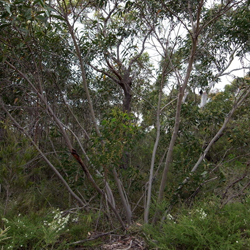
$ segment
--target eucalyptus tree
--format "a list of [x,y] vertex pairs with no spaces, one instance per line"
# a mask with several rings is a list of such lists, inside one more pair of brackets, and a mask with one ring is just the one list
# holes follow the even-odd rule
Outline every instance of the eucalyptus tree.
[[[47,134],[43,137],[38,138],[38,135],[49,130],[55,125],[50,116],[47,119],[47,114],[52,114],[56,120],[66,120],[63,111],[60,115],[57,105],[61,103],[59,92],[51,86],[51,82],[55,82],[63,86],[69,78],[69,64],[67,60],[69,53],[59,39],[60,35],[56,34],[50,24],[46,22],[48,17],[42,3],[28,2],[16,3],[1,2],[2,6],[1,21],[1,66],[4,71],[4,77],[1,88],[1,105],[5,114],[13,124],[16,127],[29,139],[57,176],[62,182],[71,195],[82,205],[85,204],[72,189],[61,174],[55,167],[46,155],[46,149],[41,139],[46,140]],[[8,98],[14,93],[13,98]],[[60,51],[60,56],[57,52]]]
[[[194,87],[199,88],[201,95],[201,102],[200,106],[203,107],[207,101],[208,95],[216,84],[221,81],[221,76],[231,76],[232,79],[233,74],[246,69],[249,69],[246,58],[249,51],[249,39],[244,35],[248,33],[249,28],[246,24],[246,21],[249,17],[249,13],[248,9],[249,3],[246,1],[240,1],[240,4],[232,2],[231,4],[236,4],[214,22],[204,26],[203,31],[199,37],[199,45],[197,51],[194,67],[194,72],[193,72],[190,80],[193,86]],[[223,5],[218,4],[209,8],[206,7],[202,22],[205,23],[211,21],[211,17],[215,17],[218,11]],[[225,7],[229,4],[227,3]]]
[[[76,57],[79,62],[81,77],[87,98],[92,120],[97,133],[100,134],[95,116],[86,80],[86,74],[82,58],[79,53],[79,48],[73,27],[69,20],[68,5],[66,2],[57,2],[57,5],[53,7],[57,8],[56,16],[56,20],[63,20],[64,27],[67,28],[66,36],[71,38],[73,42],[73,46],[71,44],[67,45],[67,39],[57,40],[53,40],[53,46],[46,47],[45,38],[49,41],[55,30],[64,31],[59,26],[59,22],[52,23],[53,13],[55,16],[55,11],[50,14],[52,6],[47,6],[45,2],[39,3],[25,2],[19,5],[8,3],[5,6],[6,22],[2,29],[10,29],[14,34],[6,39],[2,36],[1,50],[4,56],[2,60],[3,64],[7,67],[10,73],[16,75],[18,79],[21,79],[21,85],[31,90],[32,95],[39,100],[39,106],[44,114],[49,116],[53,125],[57,127],[60,134],[65,141],[65,145],[82,169],[96,191],[103,196],[109,195],[107,202],[123,227],[126,228],[112,201],[112,192],[106,183],[106,192],[103,191],[96,182],[80,155],[73,146],[69,134],[72,134],[78,144],[78,146],[87,159],[89,159],[81,143],[79,138],[73,130],[72,123],[66,118],[62,116],[64,110],[68,108],[73,119],[75,119],[84,134],[86,132],[71,109],[64,98],[67,94],[66,87],[62,92],[60,84],[56,81],[60,78],[60,58],[67,59],[64,51],[69,51],[74,48],[76,52]],[[70,193],[82,206],[87,205],[83,201],[73,190],[43,151],[41,147],[32,138],[22,122],[18,121],[14,114],[10,112],[10,107],[1,99],[1,105],[4,111],[13,123],[31,142],[47,163],[61,180]],[[51,83],[56,83],[59,87],[56,92],[51,91]],[[68,61],[64,70],[69,68],[72,73],[70,60]],[[49,55],[56,55],[56,61],[50,61]],[[51,33],[46,37],[48,29],[54,25]],[[58,47],[62,41],[65,46]],[[61,37],[56,32],[56,37]],[[52,68],[55,62],[55,69]],[[50,21],[47,20],[50,16]]]
[[[168,174],[174,158],[174,150],[178,139],[181,135],[180,127],[181,123],[183,106],[190,90],[201,87],[210,89],[213,84],[217,81],[220,76],[227,73],[226,71],[233,61],[233,57],[241,51],[242,42],[237,42],[231,38],[230,32],[232,32],[233,26],[230,31],[225,31],[225,25],[229,23],[225,20],[235,20],[233,13],[241,12],[247,8],[247,1],[230,1],[219,3],[215,2],[211,4],[204,1],[168,1],[164,2],[150,1],[144,9],[148,14],[143,16],[146,23],[152,27],[151,19],[152,21],[156,15],[157,25],[154,21],[154,35],[155,39],[152,43],[157,44],[156,49],[165,61],[169,61],[172,68],[169,72],[165,85],[173,86],[178,90],[176,106],[175,121],[171,131],[172,136],[167,149],[167,154],[158,194],[158,203],[163,200],[166,187]],[[249,93],[247,90],[244,95],[238,100],[226,118],[222,127],[210,142],[190,172],[194,172],[198,167],[213,143],[215,143],[218,138],[227,124],[236,107],[240,106]],[[152,183],[153,175],[154,160],[156,151],[155,149],[152,158],[150,178],[148,183]],[[150,205],[150,191],[149,189],[145,218],[146,223],[148,219],[148,208]],[[155,145],[157,147],[159,134],[157,133]],[[204,99],[205,90],[202,94]],[[155,220],[158,217],[156,212]],[[214,37],[218,37],[214,42]],[[163,116],[164,112],[159,114]],[[235,30],[239,29],[235,26]],[[245,41],[246,46],[248,41]]]
[[133,90],[136,94],[136,87],[138,80],[142,78],[140,76],[143,72],[150,74],[150,71],[147,59],[143,54],[145,50],[145,44],[152,31],[152,28],[144,24],[140,16],[140,10],[134,7],[130,2],[126,3],[123,1],[114,0],[116,1],[107,1],[105,5],[99,6],[97,5],[94,12],[89,16],[89,20],[85,24],[86,31],[84,36],[82,36],[81,47],[83,54],[89,54],[89,59],[88,64],[98,73],[104,78],[107,77],[116,85],[120,87],[123,93],[123,102],[122,100],[123,111],[127,112],[131,112],[131,106],[132,96],[134,95]]
[[[144,52],[147,39],[152,31],[152,27],[145,26],[139,17],[140,10],[129,4],[125,4],[121,1],[108,1],[104,4],[95,4],[93,13],[86,14],[85,21],[81,21],[79,31],[77,35],[79,43],[78,47],[85,64],[91,67],[93,71],[88,70],[96,76],[91,83],[96,91],[101,88],[104,89],[103,93],[110,89],[108,85],[112,84],[117,93],[113,92],[114,99],[109,93],[108,97],[110,104],[121,103],[119,99],[123,95],[122,107],[124,112],[131,112],[132,106],[132,95],[140,98],[141,92],[147,88],[149,73],[150,75],[150,66],[148,62],[148,56]],[[121,180],[115,179],[123,205],[126,211],[127,221],[130,225],[131,219],[131,209],[126,198],[127,194],[122,186]],[[128,168],[128,153],[124,151],[123,156],[121,156],[121,164]],[[116,172],[118,168],[113,168],[114,176],[118,176]],[[100,101],[106,102],[102,96]],[[92,100],[98,99],[93,95]],[[108,105],[101,104],[102,108]],[[96,133],[100,138],[100,132]],[[97,113],[100,111],[96,110],[93,112]]]

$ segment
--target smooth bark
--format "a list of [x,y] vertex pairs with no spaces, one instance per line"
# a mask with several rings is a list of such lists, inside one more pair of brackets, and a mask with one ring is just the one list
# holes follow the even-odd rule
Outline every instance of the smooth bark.
[[188,83],[189,78],[191,73],[196,49],[197,41],[197,36],[193,37],[193,41],[192,48],[190,56],[187,70],[185,79],[183,83],[179,88],[179,92],[178,96],[177,105],[176,109],[175,122],[171,139],[166,159],[165,165],[162,176],[159,192],[158,198],[158,202],[161,202],[163,198],[164,194],[164,190],[166,186],[167,178],[168,171],[171,163],[172,163],[172,159],[174,146],[177,138],[179,127],[181,116],[180,116],[182,104],[183,95]]
[[118,177],[118,176],[117,172],[115,168],[113,168],[113,172],[115,181],[116,182],[118,191],[121,198],[122,203],[125,210],[126,220],[128,225],[130,225],[132,221],[132,214],[131,207],[129,203],[128,198],[126,194],[121,181]]
[[162,96],[162,92],[164,77],[164,72],[163,74],[159,88],[158,101],[156,119],[156,137],[153,150],[151,159],[150,172],[148,184],[147,195],[146,202],[146,206],[144,212],[144,222],[147,223],[148,223],[149,212],[150,208],[152,192],[152,185],[154,174],[154,169],[156,154],[160,138],[160,124],[161,106]]

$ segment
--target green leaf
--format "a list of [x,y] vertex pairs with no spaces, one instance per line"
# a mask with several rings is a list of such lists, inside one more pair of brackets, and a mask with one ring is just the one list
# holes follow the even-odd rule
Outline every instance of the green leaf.
[[8,5],[6,5],[5,8],[7,12],[11,15],[12,14],[10,10],[10,6]]
[[0,24],[0,29],[2,29],[8,26],[10,26],[10,23],[6,23],[1,25]]
[[65,21],[64,20],[64,18],[59,15],[51,15],[51,17],[53,17],[57,19]]

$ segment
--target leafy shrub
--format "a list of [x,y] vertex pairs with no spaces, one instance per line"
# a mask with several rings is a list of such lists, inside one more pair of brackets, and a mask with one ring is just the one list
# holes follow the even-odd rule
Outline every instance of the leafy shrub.
[[[83,213],[79,211],[68,213],[66,214],[58,209],[53,209],[48,211],[43,210],[37,213],[31,213],[27,215],[22,215],[20,214],[14,217],[2,218],[3,229],[0,228],[0,249],[23,249],[27,250],[31,249],[33,250],[40,249],[38,250],[47,249],[75,249],[76,245],[75,242],[81,241],[80,247],[94,246],[100,244],[99,240],[89,242],[84,240],[88,238],[93,233],[93,226],[96,222],[97,218],[97,214],[87,213]],[[102,217],[101,213],[98,218]]]
[[10,229],[6,232],[6,236],[4,241],[0,242],[0,244],[6,247],[3,249],[43,249],[49,246],[53,246],[57,241],[61,234],[66,231],[66,227],[70,218],[69,215],[63,216],[61,211],[58,209],[56,209],[47,214],[43,215],[27,215],[23,216],[20,214],[11,219],[3,218],[4,227]]
[[239,203],[229,204],[222,208],[221,208],[215,203],[203,204],[197,205],[190,210],[186,209],[183,209],[180,214],[176,217],[170,214],[167,215],[164,224],[156,226],[147,225],[143,228],[148,236],[149,245],[158,249],[179,249],[188,250],[201,249],[208,250],[217,249],[224,250],[250,249],[250,226],[249,222],[250,220],[249,207],[245,204]]

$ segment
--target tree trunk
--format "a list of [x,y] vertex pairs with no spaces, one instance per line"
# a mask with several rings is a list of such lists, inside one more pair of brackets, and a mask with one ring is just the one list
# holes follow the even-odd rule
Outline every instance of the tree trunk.
[[131,91],[127,92],[124,91],[123,107],[123,111],[125,112],[129,112],[127,113],[131,112],[131,108],[132,94],[131,96],[130,92]]
[[132,95],[131,91],[132,81],[131,77],[129,75],[130,70],[127,70],[123,76],[121,81],[119,85],[122,87],[124,93],[123,106],[123,111],[128,113],[131,112],[131,107]]
[[[189,58],[188,63],[188,65],[186,73],[185,78],[182,85],[180,86],[179,87],[179,91],[176,110],[175,121],[174,127],[167,154],[165,165],[163,172],[159,190],[158,199],[159,204],[162,200],[163,200],[165,187],[166,187],[167,179],[168,172],[171,164],[172,164],[173,152],[174,148],[177,138],[179,127],[181,119],[181,112],[182,102],[185,90],[187,86],[191,73],[194,61],[198,38],[198,26],[197,24],[196,29],[193,30],[192,39],[192,47]],[[160,212],[159,210],[156,210],[154,217],[153,222],[154,223],[158,220]]]
[[154,167],[156,155],[157,150],[160,138],[160,119],[162,94],[162,89],[164,77],[162,80],[159,92],[158,98],[158,102],[156,122],[156,131],[157,129],[156,137],[153,150],[151,159],[150,174],[148,184],[147,196],[146,201],[146,205],[144,213],[144,222],[147,223],[148,223],[149,212],[150,208],[151,199],[152,191],[152,186],[154,171]]

